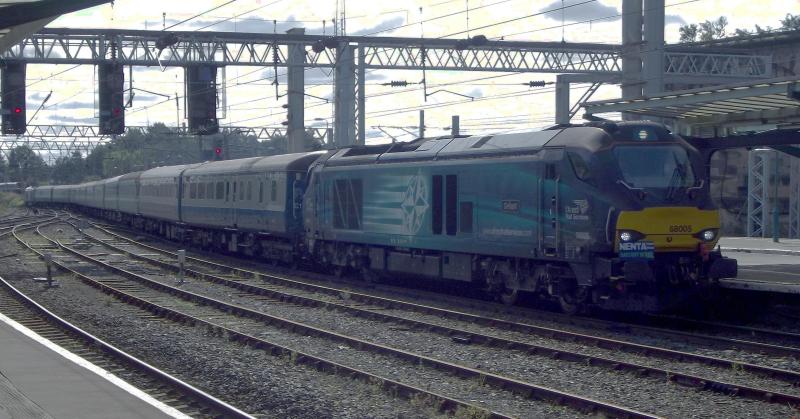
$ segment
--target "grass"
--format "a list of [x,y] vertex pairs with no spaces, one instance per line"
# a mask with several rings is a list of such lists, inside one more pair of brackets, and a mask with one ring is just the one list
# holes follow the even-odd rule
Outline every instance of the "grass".
[[14,193],[0,192],[0,212],[5,212],[22,207],[24,205],[24,201],[22,197],[18,194]]

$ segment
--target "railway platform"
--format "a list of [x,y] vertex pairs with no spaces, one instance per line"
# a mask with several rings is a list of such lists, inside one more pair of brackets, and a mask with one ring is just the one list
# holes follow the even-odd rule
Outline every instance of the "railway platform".
[[725,288],[744,290],[800,295],[800,239],[781,239],[777,244],[769,238],[725,237],[720,240],[720,246],[724,254],[735,259],[739,262],[739,274],[737,278],[720,280],[720,285]]
[[777,243],[773,242],[771,238],[735,237],[722,237],[719,243],[723,251],[743,253],[754,253],[771,254],[793,256],[800,256],[800,239],[782,239]]
[[149,419],[179,417],[186,416],[143,393],[110,373],[49,341],[4,315],[0,314],[0,419],[13,418],[81,418],[85,419],[102,418]]

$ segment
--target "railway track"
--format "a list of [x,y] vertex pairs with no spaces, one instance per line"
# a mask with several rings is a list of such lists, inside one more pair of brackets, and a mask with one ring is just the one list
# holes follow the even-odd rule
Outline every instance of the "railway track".
[[[111,373],[128,381],[136,382],[138,387],[147,394],[189,416],[200,418],[251,418],[253,417],[156,368],[128,354],[64,320],[46,309],[19,291],[4,279],[0,277],[0,312],[63,348],[79,356]],[[38,249],[31,249],[35,252],[39,253]]]
[[[283,286],[273,284],[265,285],[264,274],[246,275],[240,270],[228,275],[203,272],[190,265],[192,263],[220,268],[218,264],[208,261],[199,262],[193,258],[186,258],[192,262],[185,272],[195,277],[240,290],[239,297],[258,300],[266,297],[277,303],[287,303],[348,313],[356,316],[387,323],[391,323],[450,337],[458,342],[496,349],[522,351],[531,356],[544,356],[574,363],[606,368],[617,371],[627,371],[642,375],[660,377],[677,384],[771,403],[790,404],[800,404],[799,396],[767,389],[721,381],[706,377],[655,367],[554,348],[424,321],[410,319],[397,315],[387,314],[386,310],[398,304],[408,309],[406,303],[358,294],[348,296],[349,302],[342,302],[341,297],[343,291],[311,284],[303,284],[304,288],[313,290],[318,296],[298,295],[296,288],[293,293],[286,292]],[[106,238],[89,236],[97,243],[115,252],[120,252],[167,270],[176,271],[173,254],[146,245],[136,244],[151,253],[136,252],[112,242],[122,239],[110,233]],[[751,365],[742,365],[719,359],[703,359],[704,362],[736,368],[745,368],[781,378],[793,383],[800,380],[800,375],[792,372]],[[657,347],[637,347],[644,352],[660,351]],[[671,357],[686,357],[692,354],[672,352]],[[415,310],[439,310],[429,307],[415,306]],[[496,319],[483,318],[483,322],[500,321]],[[517,328],[531,326],[516,324]],[[360,342],[346,341],[350,343],[364,345]],[[372,302],[365,305],[365,298]],[[476,317],[467,317],[471,322]],[[379,306],[374,305],[376,301],[381,302]],[[255,315],[248,311],[247,316]]]
[[[770,376],[781,376],[780,372],[770,369],[762,370],[758,366],[679,351],[663,350],[653,347],[566,330],[562,331],[536,325],[442,308],[342,289],[250,269],[244,269],[192,256],[187,256],[186,274],[239,287],[253,286],[256,292],[266,283],[293,291],[301,290],[334,297],[334,301],[344,292],[349,293],[349,299],[364,310],[371,304],[374,311],[397,308],[485,325],[500,329],[558,338],[635,352],[648,352],[669,359],[681,359],[728,368],[743,368]],[[737,349],[778,356],[800,358],[800,348],[719,336],[699,334],[633,324],[624,324],[627,333],[641,335],[650,335],[664,339],[707,344],[718,349]],[[94,229],[108,236],[104,238],[85,234],[99,243],[130,256],[167,269],[177,270],[176,264],[177,254],[156,246],[141,243],[97,225],[93,224]],[[519,317],[531,318],[596,330],[620,330],[620,323],[588,318],[568,316],[536,310],[519,309],[511,311]],[[794,334],[775,331],[764,331],[763,336],[782,337],[788,340],[795,338]],[[753,328],[724,325],[727,329],[746,334],[754,334]],[[298,297],[302,301],[302,296],[285,293],[275,296],[283,299]],[[795,374],[790,372],[786,377],[791,383],[800,382]],[[127,245],[141,248],[139,252],[123,247]],[[698,324],[702,323],[685,319],[685,324]],[[324,301],[329,306],[338,308],[329,301]],[[307,304],[321,304],[312,300]],[[245,282],[248,278],[256,281]],[[392,291],[409,291],[392,289]]]
[[[636,319],[616,320],[612,321],[595,318],[564,315],[550,311],[507,306],[464,298],[457,298],[459,307],[470,308],[485,311],[488,305],[498,313],[513,318],[523,318],[545,322],[555,327],[571,326],[578,334],[585,330],[619,332],[640,336],[646,336],[703,345],[720,350],[741,350],[781,357],[790,357],[800,359],[800,334],[717,322],[709,322],[683,318],[651,315]],[[342,291],[335,288],[326,291],[326,286],[317,287],[317,282],[292,279],[262,271],[257,268],[245,269],[194,256],[186,261],[224,275],[228,274],[274,281],[284,285],[297,285],[312,291],[326,293]],[[90,224],[106,234],[123,242],[134,243],[152,253],[144,256],[156,256],[160,253],[167,256],[165,263],[178,257],[175,252],[156,246],[137,242],[124,235],[112,231],[98,224]],[[413,301],[421,295],[428,299],[453,305],[439,294],[388,286],[383,286],[391,295],[402,295]],[[520,331],[525,325],[514,321],[508,322],[502,318],[490,317],[483,320],[484,324],[495,323],[497,327]],[[387,304],[393,307],[403,302],[392,299],[376,300],[367,295],[356,295],[361,299],[369,299],[368,303]],[[336,279],[346,286],[363,287],[363,283]],[[457,310],[450,310],[449,316],[456,316]],[[434,308],[427,306],[418,308],[424,311]],[[474,317],[465,320],[475,321]]]
[[[89,256],[85,253],[98,249],[73,250],[66,242],[62,243],[38,235],[39,239],[20,237],[21,242],[37,246],[36,240],[46,241],[71,255],[58,258],[64,267],[79,275],[83,281],[114,295],[123,300],[140,306],[169,319],[206,327],[229,338],[265,350],[274,355],[289,356],[297,362],[309,365],[317,369],[373,382],[380,382],[383,390],[403,396],[422,396],[436,401],[438,405],[451,412],[460,409],[479,412],[483,415],[501,417],[524,415],[525,409],[508,414],[495,411],[389,378],[297,349],[281,343],[256,336],[257,332],[263,332],[264,324],[292,334],[322,339],[345,345],[358,351],[373,354],[382,359],[384,364],[399,368],[398,360],[408,364],[418,374],[439,376],[431,382],[441,380],[442,373],[455,381],[477,380],[484,386],[494,388],[492,395],[497,399],[508,398],[531,408],[530,403],[542,404],[531,399],[543,399],[559,405],[569,405],[581,411],[592,411],[615,417],[655,417],[649,414],[529,383],[497,374],[378,344],[304,324],[186,291],[161,281],[156,281],[146,276],[113,266],[113,262],[100,260],[103,256]],[[80,268],[69,258],[86,260],[93,266]],[[181,300],[167,299],[167,295],[177,296]],[[87,269],[91,274],[81,273]]]

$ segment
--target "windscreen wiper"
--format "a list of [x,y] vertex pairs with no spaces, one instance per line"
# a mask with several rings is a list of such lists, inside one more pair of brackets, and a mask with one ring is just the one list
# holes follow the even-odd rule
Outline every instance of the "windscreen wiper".
[[677,157],[673,151],[672,155],[676,165],[673,171],[667,190],[665,198],[669,201],[672,201],[674,196],[676,192],[685,182],[685,177],[686,177],[684,165],[679,162]]
[[617,180],[616,184],[620,184],[624,186],[629,190],[637,193],[637,197],[641,200],[643,200],[647,194],[647,193],[643,188],[635,187],[632,186],[622,180]]

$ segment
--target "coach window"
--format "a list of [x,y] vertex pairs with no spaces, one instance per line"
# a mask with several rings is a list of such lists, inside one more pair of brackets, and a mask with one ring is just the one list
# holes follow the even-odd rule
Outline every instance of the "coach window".
[[259,198],[258,202],[261,203],[263,203],[264,187],[264,183],[263,181],[259,181]]
[[192,199],[196,199],[197,195],[197,184],[193,182],[193,183],[190,184],[190,198]]
[[239,201],[244,200],[245,196],[244,183],[243,181],[239,181]]
[[224,186],[223,182],[216,182],[216,199],[221,200],[225,199],[224,198]]
[[230,182],[226,182],[225,195],[225,200],[226,202],[229,201],[230,191]]
[[271,187],[271,201],[275,202],[276,200],[277,202],[277,182],[276,180],[272,180]]
[[248,180],[247,185],[247,199],[248,201],[252,201],[252,181]]

